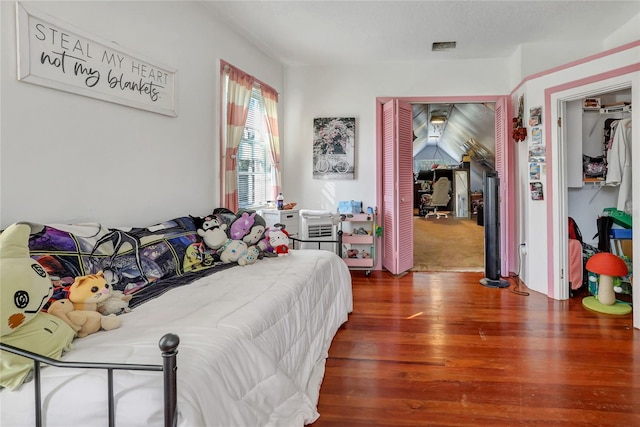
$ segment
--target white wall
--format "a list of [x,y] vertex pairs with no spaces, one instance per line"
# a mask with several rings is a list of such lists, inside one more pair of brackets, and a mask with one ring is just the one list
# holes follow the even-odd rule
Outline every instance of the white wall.
[[177,95],[178,117],[174,118],[18,81],[16,71],[15,3],[2,1],[0,5],[2,34],[1,47],[0,229],[16,221],[30,221],[51,223],[82,222],[101,222],[107,225],[128,225],[141,226],[187,214],[204,215],[219,205],[219,60],[223,58],[282,92],[283,71],[282,66],[239,38],[198,2],[30,2],[32,7],[105,40],[113,41],[125,48],[178,69]]
[[[486,60],[397,63],[332,67],[288,67],[285,72],[286,101],[284,134],[287,138],[282,149],[288,154],[284,164],[283,185],[286,199],[297,202],[301,208],[335,210],[339,200],[362,200],[365,206],[375,206],[376,202],[376,97],[402,97],[499,95],[509,93],[509,72],[506,59],[488,59]],[[312,155],[313,121],[314,117],[356,117],[356,174],[354,180],[326,181],[312,179]]]

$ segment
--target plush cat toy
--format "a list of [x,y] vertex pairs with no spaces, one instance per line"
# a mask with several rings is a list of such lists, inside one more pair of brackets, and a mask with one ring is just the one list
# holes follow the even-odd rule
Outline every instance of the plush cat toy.
[[81,330],[77,334],[78,337],[84,337],[101,329],[108,330],[116,329],[121,326],[122,320],[114,314],[103,316],[98,310],[98,304],[109,299],[112,291],[111,285],[107,283],[101,270],[100,272],[96,274],[77,277],[69,290],[69,299],[73,304],[74,310],[66,314],[74,324],[82,326]]
[[[41,309],[51,296],[53,291],[53,285],[44,268],[30,257],[28,242],[32,227],[25,223],[15,223],[0,234],[0,313],[1,327],[0,342],[59,360],[63,352],[72,348],[71,344],[76,332],[62,320],[50,314],[42,312]],[[0,361],[0,386],[15,389],[23,383],[33,367],[32,361],[8,352],[1,352]]]
[[265,238],[260,241],[257,246],[261,250],[266,254],[274,254],[270,256],[284,256],[289,255],[289,244],[290,242],[288,233],[283,226],[281,227],[277,226],[272,228],[268,228],[265,233]]

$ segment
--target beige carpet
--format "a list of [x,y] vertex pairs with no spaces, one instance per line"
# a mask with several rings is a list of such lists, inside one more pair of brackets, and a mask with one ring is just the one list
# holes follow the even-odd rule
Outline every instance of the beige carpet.
[[477,225],[477,221],[475,216],[470,219],[450,217],[437,219],[433,217],[427,218],[414,216],[414,266],[410,271],[484,271],[484,227]]

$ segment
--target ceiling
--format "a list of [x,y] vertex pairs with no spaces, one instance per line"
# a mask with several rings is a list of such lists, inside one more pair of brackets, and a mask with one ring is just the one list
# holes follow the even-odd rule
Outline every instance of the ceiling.
[[[508,58],[522,45],[530,43],[552,43],[592,42],[599,44],[616,29],[640,13],[640,1],[583,1],[579,0],[561,1],[454,1],[347,1],[343,0],[235,1],[201,0],[206,10],[229,24],[265,53],[286,66],[320,66],[409,61],[461,60],[480,58]],[[455,159],[460,159],[463,152],[478,153],[492,157],[494,149],[494,104],[478,103],[414,106],[414,156],[427,146],[435,145]],[[430,138],[435,130],[428,122],[433,108],[447,117],[439,138]],[[456,49],[432,52],[432,42],[456,41]],[[471,138],[480,145],[470,150],[467,143]]]
[[[640,1],[583,1],[579,0],[561,1],[429,1],[316,1],[312,0],[268,1],[237,1],[201,0],[208,10],[233,26],[245,37],[266,53],[283,64],[291,66],[357,64],[402,61],[442,60],[510,57],[519,45],[540,42],[583,42],[591,40],[599,44],[616,29],[640,13]],[[456,49],[449,51],[431,51],[432,42],[457,41]]]

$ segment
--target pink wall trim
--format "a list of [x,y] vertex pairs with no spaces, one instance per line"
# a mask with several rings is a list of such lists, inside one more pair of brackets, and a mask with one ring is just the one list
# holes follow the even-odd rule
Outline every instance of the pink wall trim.
[[523,84],[530,80],[533,80],[546,75],[550,74],[582,64],[626,50],[631,49],[640,45],[640,40],[638,40],[599,53],[559,66],[525,77],[512,91],[512,94],[518,90]]
[[[640,63],[630,65],[612,70],[555,86],[547,88],[544,92],[545,105],[544,110],[545,118],[545,122],[551,124],[551,98],[553,94],[566,90],[582,86],[615,77],[640,71]],[[546,184],[547,188],[546,192],[548,196],[547,213],[547,236],[548,242],[552,242],[554,237],[553,232],[553,218],[554,206],[551,202],[553,195],[553,181],[551,173],[547,173]],[[554,295],[555,284],[553,267],[552,267],[555,253],[552,245],[548,244],[548,296]],[[547,171],[553,170],[553,160],[552,151],[547,152]],[[545,126],[545,141],[550,142],[552,126]],[[632,46],[639,46],[640,42],[635,42]]]

